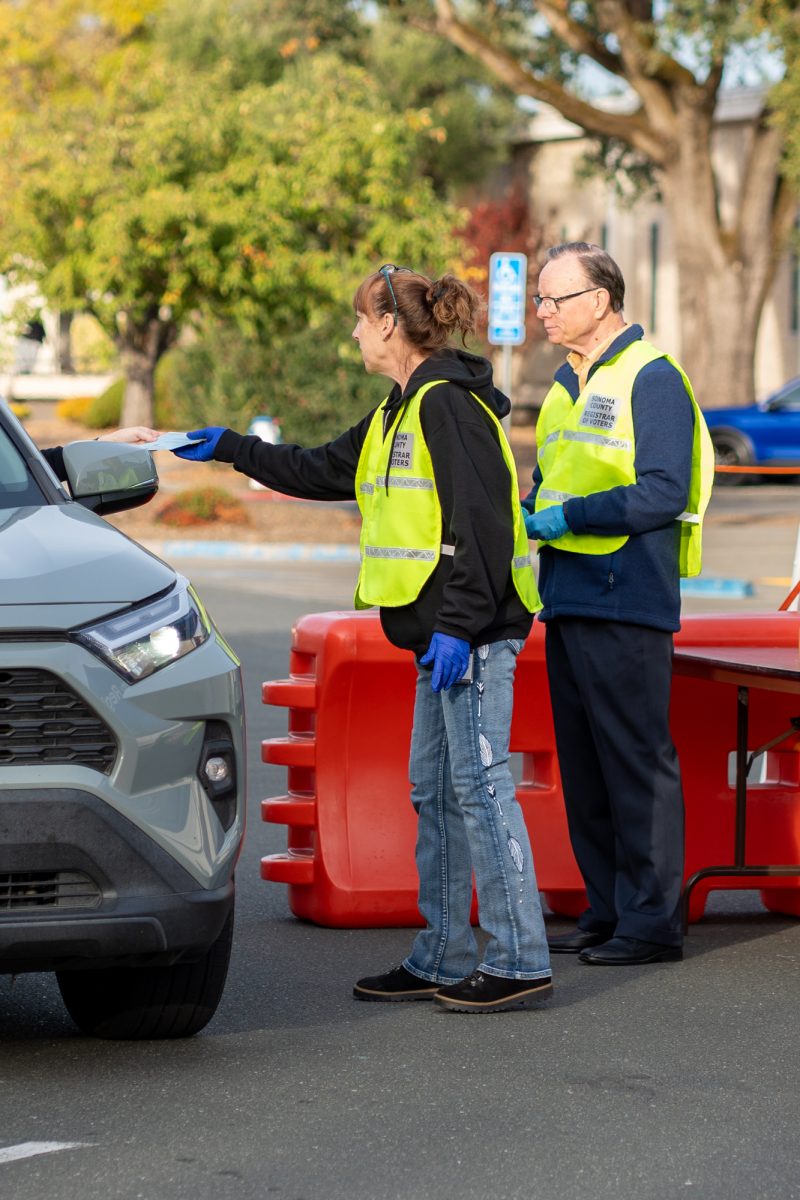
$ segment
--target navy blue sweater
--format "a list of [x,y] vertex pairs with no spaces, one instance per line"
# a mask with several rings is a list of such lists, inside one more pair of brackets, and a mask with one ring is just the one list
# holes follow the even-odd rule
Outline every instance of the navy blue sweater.
[[[632,395],[636,483],[568,500],[563,507],[569,527],[575,534],[629,535],[627,542],[614,553],[595,555],[568,552],[542,544],[540,552],[539,587],[543,604],[540,620],[571,616],[626,622],[674,632],[680,627],[679,552],[679,526],[675,519],[686,508],[689,491],[694,418],[692,405],[679,372],[665,359],[658,359],[641,369],[635,380]],[[642,327],[633,325],[619,336],[590,369],[589,380],[600,365],[643,336]],[[579,393],[578,376],[567,363],[554,376],[575,401]],[[538,464],[533,473],[533,489],[522,505],[532,512],[541,477]]]

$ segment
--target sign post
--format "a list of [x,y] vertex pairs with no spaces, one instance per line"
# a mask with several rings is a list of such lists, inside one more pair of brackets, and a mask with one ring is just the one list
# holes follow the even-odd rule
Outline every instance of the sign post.
[[[525,328],[527,256],[521,253],[498,252],[491,254],[489,278],[488,333],[489,344],[503,346],[501,389],[510,397],[511,385],[512,346],[524,344],[526,333]],[[510,425],[510,415],[502,420],[507,432]]]

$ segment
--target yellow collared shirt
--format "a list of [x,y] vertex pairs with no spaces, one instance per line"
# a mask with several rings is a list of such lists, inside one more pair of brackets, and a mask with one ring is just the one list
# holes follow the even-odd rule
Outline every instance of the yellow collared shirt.
[[578,377],[579,383],[579,391],[582,392],[586,385],[589,372],[591,367],[601,356],[614,340],[631,327],[627,323],[613,331],[609,337],[590,351],[589,355],[583,355],[578,351],[572,350],[566,355],[566,360]]

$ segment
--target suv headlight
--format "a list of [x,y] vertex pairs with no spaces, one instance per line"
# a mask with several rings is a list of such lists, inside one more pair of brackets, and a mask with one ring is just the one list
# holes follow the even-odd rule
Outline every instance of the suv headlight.
[[167,596],[94,625],[88,626],[74,633],[74,638],[105,661],[129,682],[135,683],[189,653],[208,639],[212,628],[210,620],[193,588],[183,581]]

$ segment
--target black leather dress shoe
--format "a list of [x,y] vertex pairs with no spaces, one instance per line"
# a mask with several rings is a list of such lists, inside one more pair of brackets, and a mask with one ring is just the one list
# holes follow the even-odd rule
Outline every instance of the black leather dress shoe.
[[571,933],[560,935],[555,935],[547,938],[547,943],[550,950],[555,953],[572,953],[576,954],[586,949],[605,943],[613,937],[613,928],[609,927],[607,931],[585,931],[578,928]]
[[589,948],[579,953],[579,961],[589,965],[634,965],[678,961],[683,958],[682,947],[649,942],[620,934],[594,949]]

